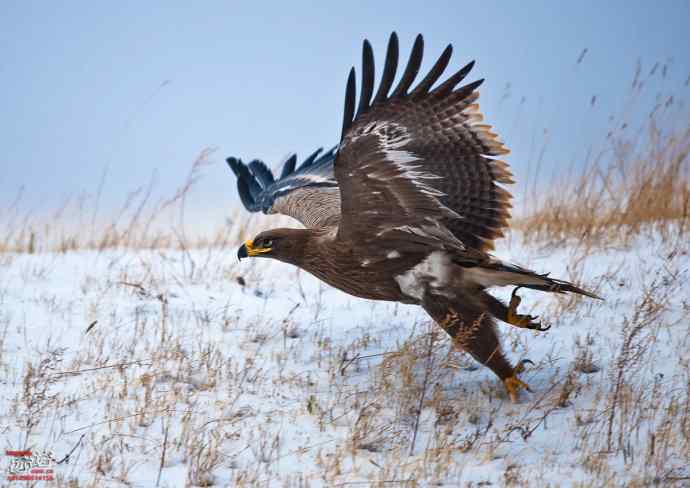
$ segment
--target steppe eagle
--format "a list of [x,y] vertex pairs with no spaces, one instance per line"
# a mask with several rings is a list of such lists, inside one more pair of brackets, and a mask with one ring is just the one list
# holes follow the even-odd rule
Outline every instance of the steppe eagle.
[[[361,90],[357,104],[355,70],[351,69],[347,82],[341,139],[337,147],[323,154],[317,150],[296,169],[296,155],[287,160],[277,180],[264,163],[256,159],[245,165],[239,158],[226,159],[236,176],[240,198],[248,210],[289,215],[302,223],[305,229],[274,229],[262,232],[239,248],[238,257],[271,257],[300,267],[334,287],[358,297],[420,305],[453,338],[455,345],[489,368],[502,380],[512,401],[516,401],[520,389],[529,387],[517,377],[522,366],[514,367],[502,354],[494,318],[518,327],[545,331],[534,317],[517,313],[520,297],[514,292],[521,287],[559,293],[572,292],[593,297],[597,296],[569,283],[499,260],[488,253],[509,223],[511,195],[499,185],[514,183],[507,163],[497,158],[509,152],[482,119],[477,102],[481,79],[458,87],[475,64],[471,62],[436,86],[451,58],[452,46],[448,45],[426,76],[411,90],[423,58],[423,37],[417,35],[408,62],[395,88],[391,91],[398,65],[398,38],[394,32],[389,39],[381,80],[374,95],[375,68],[372,47],[366,39],[363,44]],[[508,307],[486,291],[488,287],[516,285]]]

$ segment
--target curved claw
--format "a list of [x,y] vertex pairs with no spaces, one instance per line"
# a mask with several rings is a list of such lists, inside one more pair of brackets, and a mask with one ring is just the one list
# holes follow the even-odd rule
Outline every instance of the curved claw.
[[515,295],[518,290],[524,287],[524,285],[517,285],[513,291],[511,295]]
[[531,360],[527,358],[523,359],[515,366],[514,371],[513,369],[514,374],[519,374],[525,371],[525,365],[530,364],[528,365],[532,365],[536,364]]
[[516,309],[519,305],[521,303],[522,299],[521,297],[517,295],[517,291],[523,286],[518,286],[512,291],[510,301],[510,306],[512,309]]
[[551,327],[551,325],[549,324],[545,326],[540,322],[536,323],[533,323],[528,326],[529,329],[541,332],[548,331]]

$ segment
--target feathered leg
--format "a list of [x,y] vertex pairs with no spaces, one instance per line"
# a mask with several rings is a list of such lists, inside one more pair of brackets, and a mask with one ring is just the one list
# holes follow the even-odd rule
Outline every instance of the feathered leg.
[[452,338],[456,347],[468,353],[480,363],[490,368],[503,382],[512,401],[517,401],[519,390],[523,388],[529,391],[529,386],[516,377],[522,370],[521,365],[516,368],[511,365],[503,354],[493,319],[487,311],[477,307],[473,307],[463,303],[450,303],[432,298],[425,301],[424,307],[427,312]]

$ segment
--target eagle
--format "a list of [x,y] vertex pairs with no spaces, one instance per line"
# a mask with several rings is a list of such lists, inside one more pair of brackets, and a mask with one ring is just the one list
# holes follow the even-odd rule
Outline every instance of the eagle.
[[[418,304],[449,334],[455,346],[492,370],[504,384],[510,399],[517,402],[521,390],[530,387],[519,378],[525,362],[513,365],[502,352],[495,319],[517,327],[539,331],[548,330],[535,317],[518,313],[520,287],[556,293],[569,292],[599,298],[578,286],[495,258],[490,252],[509,224],[511,194],[502,186],[514,183],[508,164],[499,158],[509,152],[483,119],[477,102],[482,79],[462,85],[474,64],[474,60],[438,84],[451,58],[452,45],[448,45],[425,77],[413,87],[423,59],[423,36],[417,35],[405,68],[391,92],[398,67],[399,43],[395,32],[390,36],[380,81],[375,94],[374,54],[369,40],[363,41],[361,90],[357,98],[355,68],[351,68],[347,81],[340,144],[328,151],[317,150],[298,166],[295,154],[287,159],[278,178],[260,159],[246,163],[232,156],[226,160],[236,176],[239,196],[248,211],[289,215],[303,224],[301,229],[278,228],[264,231],[240,245],[237,258],[264,257],[295,265],[338,289],[360,298]],[[507,305],[486,291],[493,286],[516,286]]]

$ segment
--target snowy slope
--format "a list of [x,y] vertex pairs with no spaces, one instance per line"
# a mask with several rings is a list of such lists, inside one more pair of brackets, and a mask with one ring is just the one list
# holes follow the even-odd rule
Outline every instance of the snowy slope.
[[[496,254],[559,278],[576,280],[604,296],[605,302],[524,291],[523,311],[539,315],[554,327],[543,334],[502,325],[504,349],[512,359],[530,358],[535,363],[522,376],[533,389],[513,405],[492,373],[451,348],[449,342],[417,307],[353,299],[290,266],[266,260],[236,260],[234,249],[80,252],[64,254],[0,255],[0,438],[4,449],[52,449],[59,461],[74,448],[69,460],[55,467],[57,487],[76,479],[80,486],[347,486],[397,486],[683,486],[690,476],[690,416],[687,397],[690,386],[690,292],[684,287],[690,263],[686,243],[665,244],[642,237],[631,249],[581,250],[577,244],[555,249],[526,248],[514,234]],[[0,461],[0,479],[5,480],[9,458]],[[510,289],[498,289],[496,295],[507,298]]]

